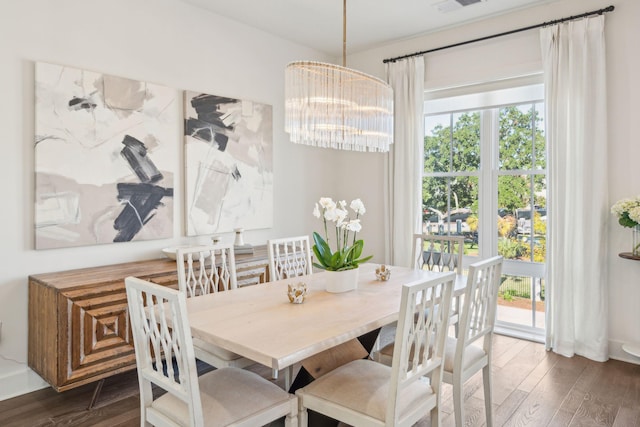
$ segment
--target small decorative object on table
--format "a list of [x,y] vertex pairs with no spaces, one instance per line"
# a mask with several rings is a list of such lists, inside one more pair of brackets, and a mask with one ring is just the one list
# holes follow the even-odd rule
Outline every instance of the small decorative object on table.
[[303,302],[307,293],[307,287],[304,282],[300,282],[296,284],[288,284],[288,297],[290,302],[295,304],[299,304]]
[[376,268],[375,272],[377,280],[383,281],[387,281],[390,277],[391,271],[386,265],[383,264],[379,266],[381,267]]
[[[364,205],[360,199],[356,199],[351,202],[350,207],[355,214],[355,219],[350,219],[346,201],[335,202],[330,198],[323,197],[315,205],[313,215],[318,219],[322,217],[324,226],[324,238],[316,232],[313,233],[314,244],[313,249],[316,261],[313,266],[327,271],[326,291],[331,292],[343,292],[355,289],[357,285],[359,264],[368,261],[373,256],[361,257],[364,244],[363,240],[356,240],[357,233],[361,230],[360,216],[366,212]],[[335,253],[331,248],[329,235],[334,236],[333,231],[329,233],[327,222],[335,222]]]
[[640,196],[633,198],[627,198],[620,200],[613,205],[611,209],[612,213],[617,215],[619,224],[624,227],[631,228],[632,230],[632,247],[631,254],[635,257],[640,257]]

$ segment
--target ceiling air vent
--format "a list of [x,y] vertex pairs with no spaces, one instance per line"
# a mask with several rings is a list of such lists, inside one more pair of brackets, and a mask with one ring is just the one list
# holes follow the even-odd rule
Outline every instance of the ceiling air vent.
[[460,9],[467,6],[477,3],[480,3],[487,0],[445,0],[432,5],[437,8],[439,12],[445,13]]

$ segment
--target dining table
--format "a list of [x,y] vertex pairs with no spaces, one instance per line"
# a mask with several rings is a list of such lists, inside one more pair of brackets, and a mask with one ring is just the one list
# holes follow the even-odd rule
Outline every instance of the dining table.
[[[379,264],[366,263],[359,266],[357,287],[351,291],[336,293],[326,292],[327,273],[322,272],[240,288],[230,291],[214,293],[187,299],[187,310],[192,336],[238,354],[277,371],[283,370],[290,375],[294,365],[334,348],[345,348],[355,339],[378,330],[398,320],[402,285],[413,282],[432,278],[443,273],[395,266],[388,266],[391,272],[388,280],[377,280],[375,271]],[[288,296],[288,284],[306,283],[307,293],[303,303],[290,303]],[[464,292],[467,277],[457,274],[454,286],[453,297],[459,296]],[[292,381],[288,378],[287,389]]]

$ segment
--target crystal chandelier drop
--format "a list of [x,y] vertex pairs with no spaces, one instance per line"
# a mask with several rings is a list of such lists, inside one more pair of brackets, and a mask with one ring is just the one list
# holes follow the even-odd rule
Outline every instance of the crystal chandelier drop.
[[343,0],[343,66],[313,61],[298,61],[288,64],[285,70],[285,131],[289,133],[292,142],[320,147],[358,151],[387,152],[393,140],[393,90],[387,83],[373,76],[345,67],[346,59],[346,0]]

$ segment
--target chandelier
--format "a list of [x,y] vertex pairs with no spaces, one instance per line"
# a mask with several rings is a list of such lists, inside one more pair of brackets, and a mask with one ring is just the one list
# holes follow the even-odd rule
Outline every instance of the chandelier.
[[389,144],[393,143],[393,90],[387,83],[377,78],[353,69],[346,68],[346,0],[343,0],[343,66],[313,61],[298,61],[288,64],[285,70],[285,131],[290,134],[291,142],[321,147],[356,151],[389,152]]

